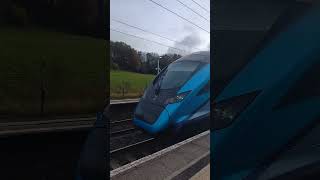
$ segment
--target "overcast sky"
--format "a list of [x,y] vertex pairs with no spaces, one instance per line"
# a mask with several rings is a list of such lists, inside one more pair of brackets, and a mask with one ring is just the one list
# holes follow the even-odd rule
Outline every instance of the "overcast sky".
[[[155,52],[161,54],[168,53],[166,52],[184,54],[201,50],[209,50],[210,44],[210,19],[210,13],[205,10],[210,11],[210,0],[193,0],[207,10],[203,9],[191,0],[152,0],[158,3],[185,18],[204,29],[203,30],[151,2],[150,0],[110,0],[110,28],[126,33],[152,40],[167,46],[174,47],[174,49],[151,42],[133,37],[110,30],[110,39],[113,41],[123,41],[139,51],[150,52]],[[170,39],[168,40],[125,25],[113,20],[118,20],[128,24],[154,33]],[[178,2],[178,1],[182,2],[200,15],[200,16]],[[185,51],[176,50],[181,49]],[[173,40],[177,42],[170,41]]]

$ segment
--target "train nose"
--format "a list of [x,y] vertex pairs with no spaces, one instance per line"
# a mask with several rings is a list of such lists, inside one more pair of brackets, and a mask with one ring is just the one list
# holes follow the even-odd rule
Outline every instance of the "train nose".
[[169,124],[169,114],[167,110],[162,106],[146,101],[141,101],[136,108],[134,122],[135,124],[152,133],[156,133],[161,131],[166,128]]

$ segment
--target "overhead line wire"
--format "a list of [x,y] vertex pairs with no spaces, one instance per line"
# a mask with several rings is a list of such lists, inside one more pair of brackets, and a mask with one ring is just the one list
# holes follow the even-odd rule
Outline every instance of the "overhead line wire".
[[200,26],[185,18],[175,12],[171,10],[166,7],[165,7],[162,5],[152,0],[148,0],[151,2],[164,9],[172,13],[173,14],[174,14],[184,20],[190,23],[191,24],[192,24],[202,30],[210,34],[210,32]]
[[[192,47],[187,47],[189,46],[183,44],[179,42],[166,37],[152,32],[138,27],[133,25],[131,25],[122,21],[114,19],[111,19],[114,21],[125,25],[131,27],[142,31],[145,32],[149,33],[154,35],[165,39],[175,43],[180,44],[186,47],[190,48]],[[191,48],[194,49],[200,50],[201,49],[195,48]]]
[[204,19],[208,22],[211,22],[209,20],[194,10],[179,0],[175,0],[178,2],[182,5],[190,10],[199,16]]
[[187,51],[177,48],[163,44],[152,40],[146,39],[142,37],[134,35],[124,32],[111,28],[110,29],[110,30],[123,34],[134,37],[140,39],[152,42],[162,46],[168,47],[174,49],[185,52],[187,52]]
[[211,12],[209,11],[201,5],[195,1],[194,0],[190,0],[193,2],[203,9],[204,10],[209,13]]

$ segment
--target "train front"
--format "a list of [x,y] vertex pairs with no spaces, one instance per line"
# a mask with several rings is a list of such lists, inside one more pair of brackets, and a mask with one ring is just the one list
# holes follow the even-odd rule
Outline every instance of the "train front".
[[209,86],[210,88],[210,52],[197,52],[183,57],[173,62],[160,72],[146,90],[135,110],[133,122],[136,126],[152,134],[157,134],[166,130],[180,127],[191,119],[195,119],[196,114],[203,114],[204,111],[207,116],[210,111],[209,104],[210,94]]

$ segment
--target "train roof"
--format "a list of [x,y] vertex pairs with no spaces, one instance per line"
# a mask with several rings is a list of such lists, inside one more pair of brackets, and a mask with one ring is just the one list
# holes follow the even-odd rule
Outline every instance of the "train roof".
[[210,51],[198,51],[200,52],[196,52],[185,56],[180,58],[181,59],[176,60],[176,62],[181,61],[197,61],[206,63],[210,63]]

